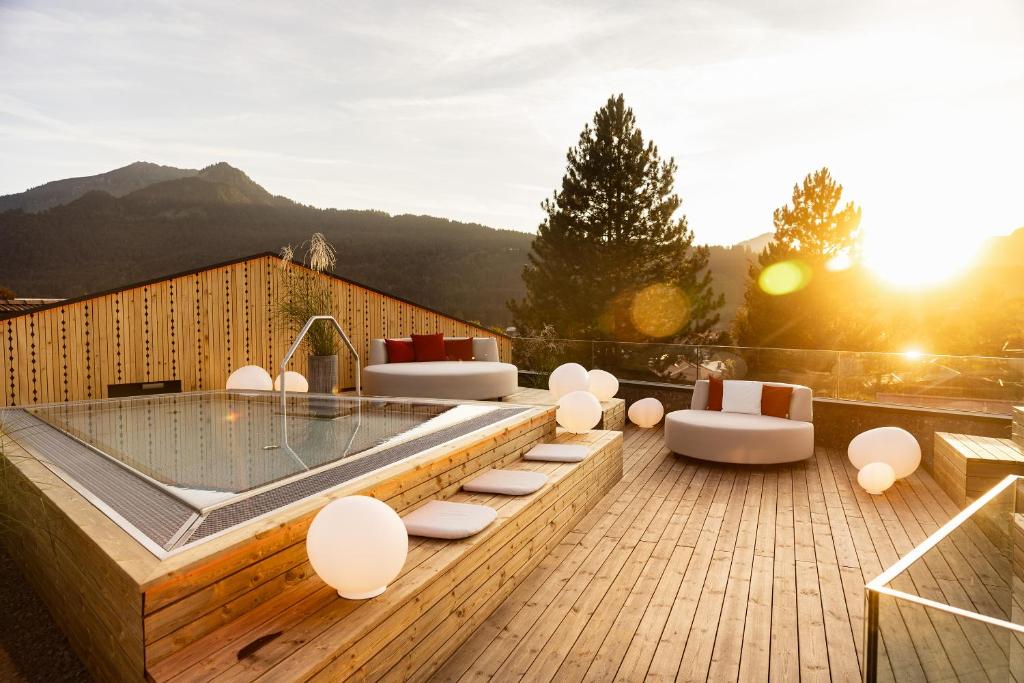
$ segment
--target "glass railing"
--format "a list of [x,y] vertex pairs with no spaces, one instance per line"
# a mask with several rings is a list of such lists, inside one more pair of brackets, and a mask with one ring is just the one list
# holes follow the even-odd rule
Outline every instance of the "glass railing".
[[1019,681],[1024,679],[1024,477],[1009,476],[866,586],[863,660],[865,681]]
[[565,362],[577,362],[588,368],[602,368],[625,380],[687,385],[714,375],[726,379],[749,379],[800,384],[811,387],[819,397],[1009,415],[1013,406],[1024,404],[1024,358],[804,350],[747,347],[618,342],[517,337],[513,340],[513,362],[522,370],[543,375]]

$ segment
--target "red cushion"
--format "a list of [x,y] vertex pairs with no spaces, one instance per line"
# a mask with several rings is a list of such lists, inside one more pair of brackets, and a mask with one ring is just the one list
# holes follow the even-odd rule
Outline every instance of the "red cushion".
[[412,334],[411,336],[417,362],[440,361],[447,360],[443,335],[442,333],[424,335]]
[[444,343],[447,359],[451,361],[470,361],[474,360],[473,347],[473,342],[472,338],[458,339],[445,339]]
[[722,379],[714,377],[709,377],[709,390],[706,410],[721,411],[723,398],[724,386]]
[[405,340],[385,339],[387,353],[388,363],[396,363],[411,362],[415,360],[415,356],[413,342]]
[[793,391],[793,387],[783,387],[767,385],[762,385],[761,414],[771,416],[782,418],[788,418],[791,399]]

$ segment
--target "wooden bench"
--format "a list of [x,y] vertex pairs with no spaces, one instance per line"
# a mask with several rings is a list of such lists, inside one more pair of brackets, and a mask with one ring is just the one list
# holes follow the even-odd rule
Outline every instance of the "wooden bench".
[[934,441],[933,477],[956,504],[965,506],[990,489],[1007,475],[1015,474],[1024,475],[1024,448],[1009,439],[937,432]]
[[581,463],[562,464],[519,461],[506,467],[543,471],[550,478],[545,486],[531,495],[516,497],[458,492],[445,499],[489,505],[497,509],[498,519],[478,535],[457,542],[412,537],[404,571],[381,596],[364,602],[344,600],[313,574],[259,606],[150,667],[147,675],[155,681],[251,680],[263,676],[272,681],[341,680],[351,676],[359,679],[422,680],[430,676],[622,476],[622,433],[597,430],[586,435],[557,434],[556,442],[586,444],[592,454]]
[[[602,420],[598,427],[599,429],[620,431],[624,430],[626,415],[625,400],[620,398],[613,398],[609,400],[601,402],[603,415]],[[544,389],[520,387],[518,392],[504,398],[503,401],[516,404],[525,405],[552,406],[557,404],[548,390]]]

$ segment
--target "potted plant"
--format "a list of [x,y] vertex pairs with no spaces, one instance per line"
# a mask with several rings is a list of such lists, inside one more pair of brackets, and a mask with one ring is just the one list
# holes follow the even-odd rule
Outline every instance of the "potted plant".
[[[336,252],[321,232],[312,234],[311,240],[294,248],[290,244],[281,250],[282,266],[285,271],[284,286],[277,304],[278,315],[284,325],[297,334],[313,315],[330,315],[332,311],[332,295],[329,280],[321,275],[332,272],[336,264]],[[303,347],[308,354],[307,377],[310,393],[333,393],[337,390],[339,341],[336,331],[328,321],[317,321],[310,329],[303,341]],[[297,251],[302,253],[302,262],[309,270],[288,267],[295,259]]]

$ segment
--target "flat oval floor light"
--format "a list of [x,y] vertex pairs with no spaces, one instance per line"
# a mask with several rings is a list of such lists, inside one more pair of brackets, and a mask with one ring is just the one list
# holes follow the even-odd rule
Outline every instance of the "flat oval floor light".
[[921,463],[921,448],[915,437],[909,432],[901,428],[889,426],[868,430],[856,436],[850,443],[848,449],[848,456],[852,464],[859,469],[873,462],[884,462],[891,466],[897,479],[905,478],[914,472]]
[[306,547],[310,563],[320,578],[346,599],[361,600],[380,595],[402,570],[408,553],[408,533],[400,516],[386,503],[367,496],[349,496],[332,502],[319,511],[308,529]]
[[893,485],[896,477],[893,469],[889,464],[882,462],[875,462],[868,464],[861,468],[857,476],[858,484],[867,492],[873,495],[877,495],[881,494]]
[[638,400],[630,406],[627,413],[629,418],[632,423],[641,428],[652,428],[660,422],[664,415],[664,408],[660,401],[651,397]]
[[[304,393],[308,392],[308,381],[302,374],[294,371],[286,371],[284,375],[285,388],[287,392],[291,392]],[[281,374],[274,381],[273,390],[280,391]]]
[[588,391],[590,378],[584,367],[576,363],[566,363],[556,368],[549,377],[548,386],[550,392],[555,400],[559,400],[565,395],[574,391]]
[[598,369],[593,369],[588,372],[589,378],[589,391],[600,401],[607,401],[614,397],[619,388],[619,383],[616,377],[610,373],[606,371]]
[[585,433],[596,427],[602,417],[602,409],[600,403],[596,397],[587,391],[573,391],[561,397],[556,412],[556,420],[558,424],[568,431],[578,434]]
[[269,373],[261,367],[254,365],[247,365],[237,369],[230,374],[226,384],[226,389],[232,390],[264,390],[268,391],[273,390],[274,386],[273,381]]

